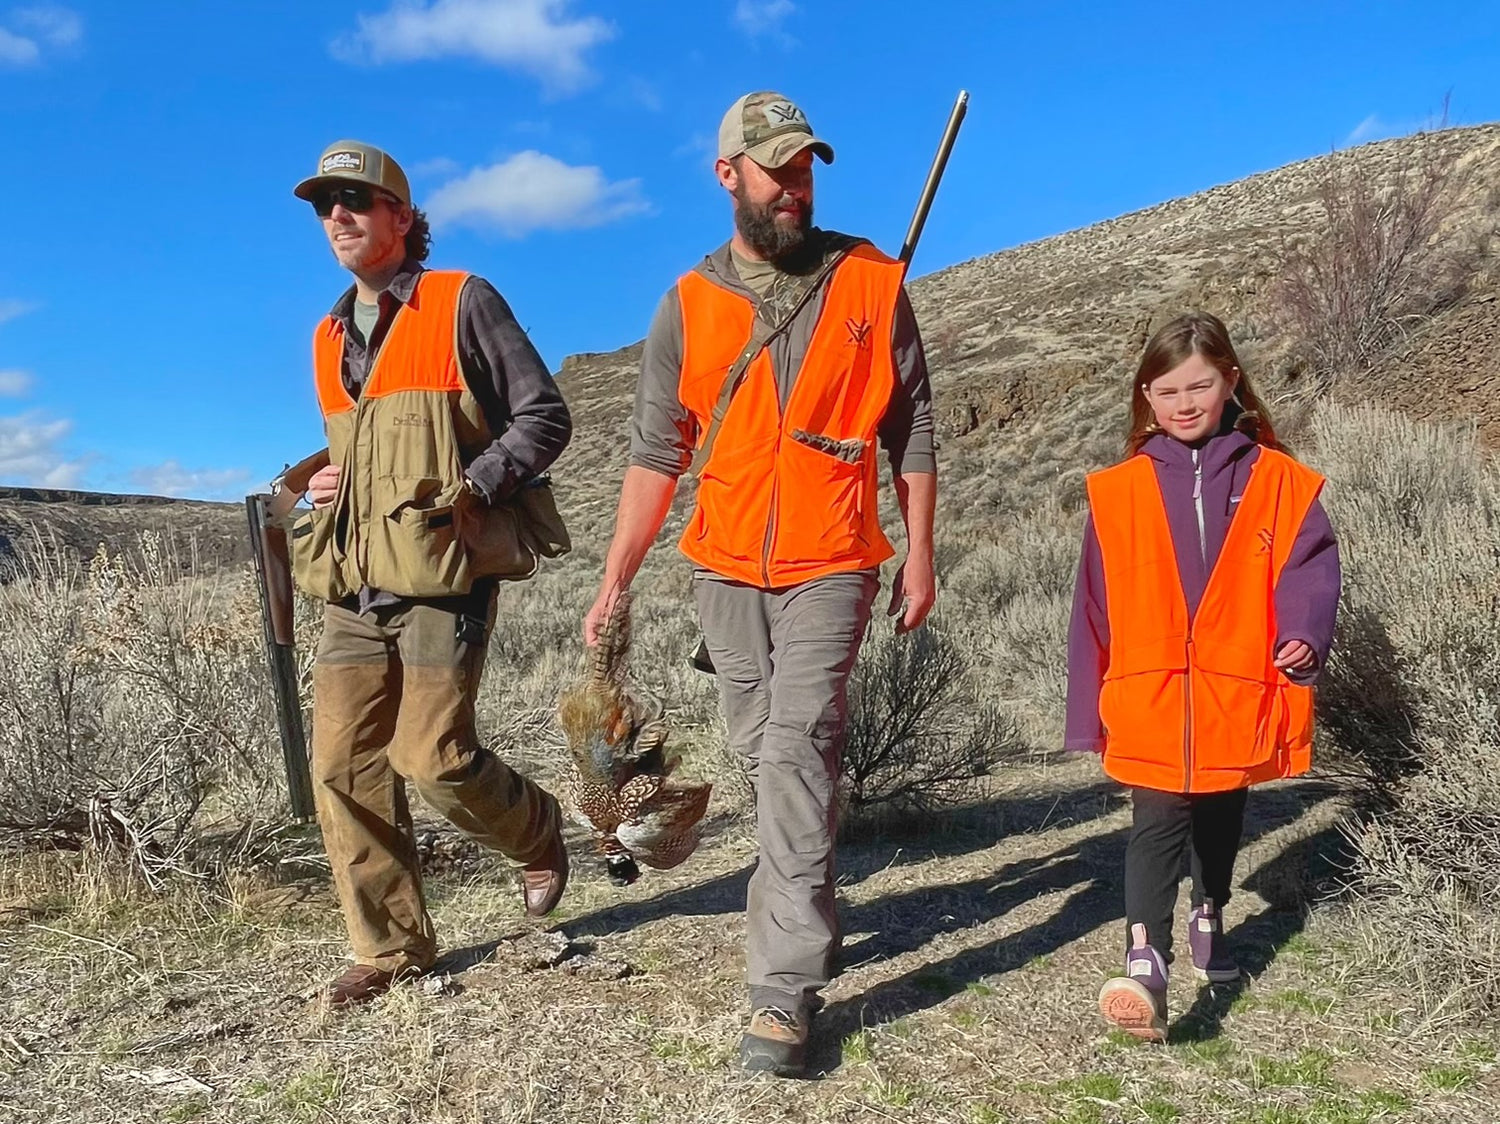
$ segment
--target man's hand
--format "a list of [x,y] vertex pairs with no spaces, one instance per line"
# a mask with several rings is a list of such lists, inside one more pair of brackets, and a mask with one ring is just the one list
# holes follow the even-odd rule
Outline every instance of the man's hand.
[[585,616],[583,630],[586,647],[596,646],[604,630],[624,589],[619,583],[606,579],[595,601]]
[[314,507],[322,507],[332,503],[335,497],[340,477],[340,466],[331,463],[318,471],[309,479],[307,495]]
[[892,598],[886,615],[900,617],[895,626],[898,634],[909,632],[920,626],[935,604],[936,593],[934,572],[931,561],[909,556],[898,571],[893,584]]
[[1309,645],[1302,641],[1287,641],[1276,653],[1274,665],[1278,670],[1303,672],[1311,669],[1316,661],[1315,653]]

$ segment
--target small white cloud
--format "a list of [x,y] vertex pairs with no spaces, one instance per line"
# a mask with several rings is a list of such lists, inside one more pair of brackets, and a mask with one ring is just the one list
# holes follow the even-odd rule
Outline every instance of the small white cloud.
[[251,473],[244,469],[187,469],[173,458],[161,464],[134,468],[129,475],[132,486],[148,494],[184,498],[207,499],[225,499],[243,496],[251,482]]
[[411,172],[413,178],[431,178],[451,176],[461,171],[461,165],[456,161],[447,157],[437,157],[432,159],[420,162],[413,166]]
[[59,6],[46,5],[19,8],[11,11],[0,31],[0,66],[26,67],[39,63],[45,54],[57,50],[64,50],[78,44],[83,34],[83,21],[77,13]]
[[717,136],[706,133],[695,133],[672,150],[671,155],[675,158],[685,159],[712,164],[717,159],[718,147]]
[[785,21],[797,11],[793,0],[736,0],[732,18],[733,25],[752,40],[770,40],[785,47],[796,46],[796,40],[785,31]]
[[458,225],[494,229],[514,238],[536,230],[559,230],[595,227],[648,211],[651,207],[641,193],[639,179],[610,182],[599,167],[570,165],[533,149],[516,154],[500,164],[473,170],[465,176],[445,184],[430,195],[426,209],[435,225]]
[[30,391],[33,381],[31,374],[26,371],[14,369],[0,369],[0,397],[17,397],[25,395]]
[[0,416],[0,483],[52,488],[75,488],[88,463],[87,459],[69,460],[59,447],[59,443],[71,432],[72,422],[66,419],[47,419],[34,412],[12,416]]
[[0,299],[0,324],[24,316],[38,307],[35,303],[12,299]]
[[1450,124],[1446,110],[1442,113],[1430,114],[1425,117],[1396,122],[1387,121],[1377,114],[1371,114],[1361,121],[1344,139],[1340,147],[1351,147],[1375,141],[1411,135],[1443,128]]
[[571,0],[419,0],[395,0],[389,9],[376,15],[357,15],[358,29],[335,40],[331,48],[336,58],[353,63],[381,64],[464,56],[533,75],[554,91],[570,91],[587,83],[593,76],[584,56],[588,50],[615,36],[613,25],[599,17],[568,17]]

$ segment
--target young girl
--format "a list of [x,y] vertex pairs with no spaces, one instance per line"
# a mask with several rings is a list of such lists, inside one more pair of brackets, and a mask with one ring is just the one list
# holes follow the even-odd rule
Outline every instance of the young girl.
[[1066,746],[1102,752],[1105,772],[1131,789],[1134,821],[1125,860],[1126,976],[1107,981],[1098,999],[1104,1017],[1138,1037],[1164,1041],[1173,913],[1183,853],[1191,852],[1192,906],[1188,924],[1192,963],[1199,979],[1223,983],[1240,975],[1223,939],[1221,909],[1228,900],[1249,785],[1303,773],[1311,766],[1312,691],[1331,644],[1341,578],[1336,541],[1318,498],[1323,478],[1286,455],[1242,369],[1223,323],[1199,312],[1164,325],[1148,343],[1133,385],[1131,425],[1124,462],[1088,477],[1089,512],[1070,628]]

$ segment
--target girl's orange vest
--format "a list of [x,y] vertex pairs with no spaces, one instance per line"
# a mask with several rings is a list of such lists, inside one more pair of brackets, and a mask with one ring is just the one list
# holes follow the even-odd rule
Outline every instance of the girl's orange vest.
[[[894,314],[905,267],[864,243],[852,249],[827,281],[820,316],[783,410],[768,349],[755,358],[723,419],[712,451],[699,476],[696,506],[679,546],[688,559],[721,575],[762,588],[786,587],[830,573],[876,567],[895,553],[879,525],[875,440],[896,384],[891,348]],[[692,271],[678,281],[684,343],[678,398],[697,420],[701,445],[728,371],[750,338],[755,310],[753,302]]]
[[1311,689],[1291,683],[1273,664],[1277,630],[1273,593],[1306,515],[1321,490],[1323,478],[1280,452],[1262,447],[1195,615],[1190,622],[1164,502],[1151,459],[1143,454],[1087,478],[1090,507],[1102,554],[1109,628],[1109,660],[1098,706],[1106,734],[1104,769],[1122,784],[1175,792],[1218,792],[1303,773],[1310,767],[1313,718]]

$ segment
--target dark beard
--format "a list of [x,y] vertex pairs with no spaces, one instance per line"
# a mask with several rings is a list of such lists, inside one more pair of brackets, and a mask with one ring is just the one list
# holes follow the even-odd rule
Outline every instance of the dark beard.
[[793,227],[787,227],[776,220],[776,206],[780,199],[764,206],[755,206],[746,199],[741,184],[736,186],[734,216],[737,230],[748,245],[764,259],[781,264],[795,261],[806,246],[812,225],[812,208],[810,204],[801,211],[799,223]]

